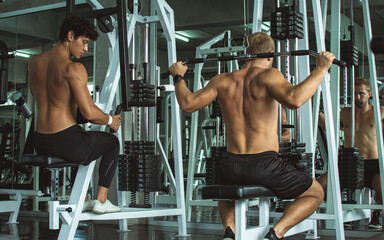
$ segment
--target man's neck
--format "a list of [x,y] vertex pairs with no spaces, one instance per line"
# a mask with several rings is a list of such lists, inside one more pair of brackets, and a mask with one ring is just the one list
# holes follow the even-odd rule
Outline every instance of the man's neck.
[[362,107],[357,107],[355,104],[355,114],[362,115],[371,110],[372,106],[373,105],[371,105],[367,103],[367,104]]
[[266,69],[270,68],[270,62],[265,59],[254,59],[256,60],[248,61],[247,60],[246,67],[257,67]]
[[62,41],[58,42],[55,46],[53,50],[67,59],[69,59],[71,55],[70,54],[69,47],[66,46],[65,42],[60,42]]

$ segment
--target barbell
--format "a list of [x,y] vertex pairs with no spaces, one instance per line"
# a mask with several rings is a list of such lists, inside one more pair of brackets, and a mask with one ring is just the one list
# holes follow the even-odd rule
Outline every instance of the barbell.
[[[305,56],[309,55],[310,56],[317,57],[318,53],[312,50],[295,50],[297,51],[281,52],[262,53],[256,54],[247,54],[239,56],[229,55],[231,56],[223,56],[212,58],[199,58],[189,59],[182,61],[182,64],[193,64],[209,62],[225,61],[242,60],[246,61],[249,60],[253,60],[257,58],[269,58],[285,56]],[[346,67],[347,65],[345,61],[341,60],[334,59],[332,64],[336,64],[340,67]],[[168,71],[166,72],[161,73],[161,78],[163,79],[167,78],[170,74],[170,72]]]

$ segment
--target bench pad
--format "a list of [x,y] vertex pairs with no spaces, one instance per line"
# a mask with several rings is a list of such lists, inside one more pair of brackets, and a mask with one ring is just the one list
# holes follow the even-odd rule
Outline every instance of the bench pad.
[[21,163],[27,165],[33,166],[37,166],[51,168],[73,167],[79,166],[78,164],[72,163],[69,162],[63,159],[58,157],[48,156],[43,156],[32,154],[24,154],[21,159]]
[[235,200],[249,198],[255,198],[264,196],[265,197],[272,197],[276,195],[269,189],[259,185],[246,186],[232,185],[211,185],[203,187],[202,192],[202,199],[214,199]]

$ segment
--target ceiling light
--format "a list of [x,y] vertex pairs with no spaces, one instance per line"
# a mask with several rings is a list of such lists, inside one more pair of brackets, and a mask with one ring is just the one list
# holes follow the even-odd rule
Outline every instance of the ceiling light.
[[30,55],[28,54],[17,52],[16,51],[16,56],[27,58],[30,58]]
[[14,54],[19,57],[28,58],[30,58],[30,55],[28,54],[16,51],[12,52],[7,53],[9,54]]
[[175,33],[175,38],[176,38],[185,42],[189,42],[189,38],[183,36]]

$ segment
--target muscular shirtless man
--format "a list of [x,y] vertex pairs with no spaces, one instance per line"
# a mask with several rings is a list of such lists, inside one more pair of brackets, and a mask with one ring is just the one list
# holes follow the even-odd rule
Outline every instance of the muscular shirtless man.
[[[306,80],[295,86],[289,83],[277,69],[271,67],[273,58],[265,58],[248,61],[244,68],[230,73],[223,73],[213,78],[206,87],[194,93],[190,92],[182,78],[188,68],[180,62],[174,63],[169,70],[174,79],[177,99],[183,111],[188,112],[193,112],[206,106],[216,98],[219,100],[226,128],[228,157],[222,160],[220,164],[221,177],[219,177],[220,184],[245,184],[260,184],[273,190],[277,196],[283,199],[297,198],[286,210],[282,217],[265,237],[269,239],[281,239],[289,229],[312,214],[318,207],[322,201],[324,193],[320,184],[310,176],[300,171],[278,158],[277,154],[279,146],[277,132],[278,102],[292,109],[296,109],[306,102],[315,92],[335,58],[330,52],[321,52],[317,59],[317,66]],[[254,54],[274,51],[274,40],[266,34],[259,32],[249,36],[250,45],[248,49],[248,54]],[[234,221],[234,202],[226,201],[219,201],[219,207],[225,232],[231,232],[232,236],[224,235],[225,239],[233,239]]]
[[35,99],[37,108],[37,118],[36,131],[33,137],[33,144],[37,153],[41,155],[60,157],[70,162],[87,165],[94,160],[102,156],[99,169],[99,180],[97,198],[94,202],[87,198],[82,210],[91,210],[96,213],[116,212],[121,210],[107,200],[107,194],[116,169],[119,150],[119,141],[113,134],[102,132],[88,132],[78,125],[76,121],[79,113],[88,121],[95,124],[108,124],[115,132],[119,128],[121,120],[120,115],[110,116],[99,109],[93,101],[87,87],[87,72],[82,64],[70,61],[71,56],[78,59],[87,51],[90,40],[96,40],[98,34],[94,26],[85,18],[72,15],[65,19],[62,23],[59,36],[60,42],[51,49],[32,58],[29,64],[29,84],[31,92]]
[[[368,103],[371,96],[371,90],[369,80],[364,78],[356,78],[355,83],[355,147],[359,148],[359,155],[364,157],[364,177],[365,187],[375,190],[374,200],[378,204],[382,204],[382,198],[379,167],[378,158],[377,140],[374,116],[373,106]],[[351,128],[351,108],[343,108],[340,113],[340,129],[344,129],[344,143],[346,147],[351,147],[351,137],[352,133]],[[375,210],[372,215],[372,219],[368,226],[371,228],[382,228],[381,210]],[[327,175],[323,174],[319,179],[320,184],[326,189],[327,181]],[[319,120],[319,124],[322,129],[325,129],[324,115],[320,113]],[[381,117],[382,123],[384,119],[384,107],[380,105]]]

